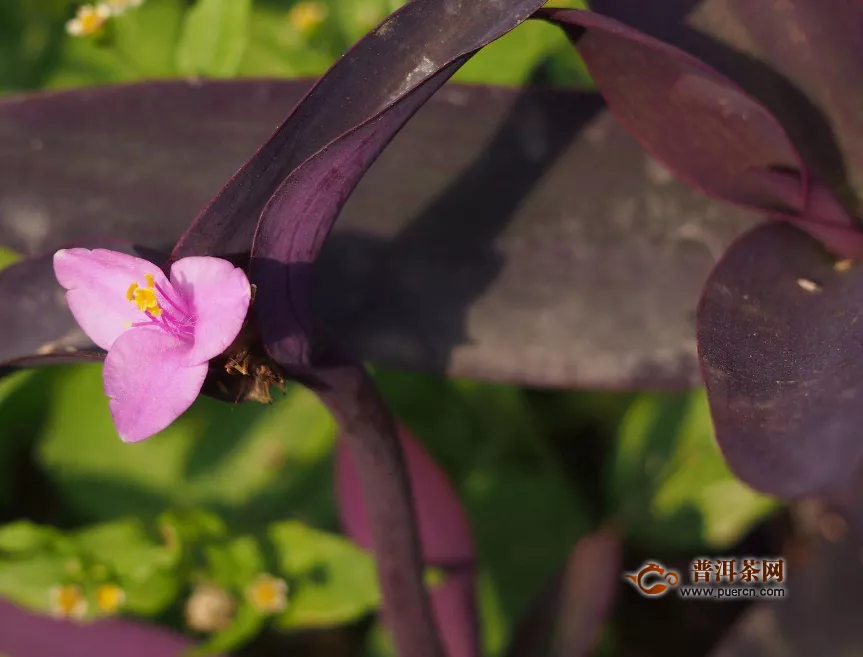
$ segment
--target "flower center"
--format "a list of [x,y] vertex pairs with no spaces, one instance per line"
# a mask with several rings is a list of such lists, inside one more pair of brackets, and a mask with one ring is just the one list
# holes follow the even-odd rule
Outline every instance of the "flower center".
[[156,286],[153,276],[145,273],[146,287],[141,288],[137,282],[132,282],[127,290],[126,295],[127,300],[135,304],[138,309],[154,317],[159,317],[163,311],[158,302]]

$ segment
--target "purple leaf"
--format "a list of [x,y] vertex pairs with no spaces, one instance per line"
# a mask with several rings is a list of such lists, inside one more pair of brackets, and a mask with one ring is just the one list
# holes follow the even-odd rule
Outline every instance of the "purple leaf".
[[799,158],[779,123],[767,110],[728,79],[690,55],[612,19],[588,12],[562,9],[548,9],[537,12],[538,16],[562,26],[576,45],[598,88],[620,120],[648,150],[686,182],[705,193],[755,209],[794,210],[800,205],[800,191],[790,197],[779,195],[753,174],[759,171],[781,168],[795,170],[802,169]]
[[[104,352],[93,344],[80,328],[68,308],[64,291],[57,281],[53,269],[53,252],[42,256],[22,260],[0,270],[0,301],[4,309],[4,320],[0,326],[0,364],[22,367],[67,362],[87,361],[104,358]],[[125,242],[109,239],[78,240],[73,246],[104,247],[151,259],[159,257],[150,250],[135,248]]]
[[[314,308],[324,325],[339,326],[349,351],[381,365],[546,386],[687,388],[699,381],[691,312],[713,260],[753,218],[688,190],[645,154],[603,107],[598,95],[556,90],[514,90],[446,85],[407,124],[356,188],[315,266]],[[24,249],[11,207],[38,209],[49,227],[34,247],[47,250],[91,232],[122,235],[147,246],[174,243],[186,222],[279,119],[282,108],[296,102],[309,84],[280,81],[238,81],[234,82],[156,83],[38,95],[0,104],[0,241]],[[21,323],[24,341],[31,339],[33,323]],[[41,137],[42,151],[30,150],[29,142]],[[44,308],[40,328],[51,323]],[[35,346],[63,337],[60,331]],[[630,297],[626,305],[614,301],[622,295]]]
[[127,657],[179,657],[194,644],[190,640],[162,629],[134,622],[116,619],[102,620],[93,623],[81,624],[35,615],[0,600],[0,652],[17,657],[103,657],[113,657],[119,653]]
[[787,224],[762,225],[738,240],[726,253],[709,278],[698,312],[698,338],[700,357],[718,442],[731,469],[743,480],[758,490],[789,498],[811,495],[847,480],[861,454],[860,427],[863,422],[863,343],[857,322],[863,286],[859,268],[836,264],[817,242]]
[[507,0],[489,6],[468,0],[453,0],[443,3],[433,0],[413,0],[394,13],[350,49],[318,82],[273,135],[237,173],[201,213],[174,249],[173,256],[242,253],[250,250],[257,220],[264,207],[290,174],[309,158],[342,135],[373,119],[444,69],[514,28],[542,4],[542,0]]
[[[474,657],[479,654],[479,639],[475,603],[475,552],[468,519],[453,487],[446,476],[420,443],[404,427],[399,426],[398,431],[414,495],[414,503],[424,564],[442,569],[446,577],[445,582],[431,591],[431,601],[434,614],[448,657]],[[360,483],[360,476],[350,452],[341,441],[337,447],[335,466],[336,470],[336,488],[342,525],[346,533],[363,548],[372,549],[371,529]]]
[[[542,9],[535,15],[563,26],[577,46],[598,88],[616,115],[645,148],[690,185],[704,193],[781,218],[790,219],[821,240],[827,238],[826,245],[848,257],[863,255],[863,237],[852,235],[858,228],[857,221],[834,202],[830,216],[815,214],[824,204],[812,203],[812,195],[824,196],[831,193],[811,176],[778,120],[762,103],[725,76],[692,55],[609,18],[590,12],[562,9]],[[768,176],[777,170],[797,173],[799,184],[780,186],[769,183]],[[824,225],[848,229],[852,240],[837,239]]]
[[579,540],[559,575],[541,595],[522,622],[507,653],[508,657],[585,657],[593,651],[600,637],[600,632],[612,611],[621,579],[622,563],[622,541],[617,529],[606,527],[590,534]]
[[782,121],[803,153],[806,163],[851,205],[858,205],[863,184],[863,136],[858,111],[863,101],[863,48],[859,36],[863,28],[863,4],[855,0],[772,0],[754,4],[746,0],[707,0],[691,16],[687,41],[693,52],[721,69],[761,99]]

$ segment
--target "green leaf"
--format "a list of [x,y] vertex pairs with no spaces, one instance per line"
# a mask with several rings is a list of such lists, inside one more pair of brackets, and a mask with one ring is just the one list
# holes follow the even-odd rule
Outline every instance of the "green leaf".
[[18,521],[0,527],[0,551],[16,557],[48,549],[54,546],[61,536],[59,532],[51,527],[37,525],[27,521]]
[[202,75],[217,77],[229,77],[237,73],[249,36],[248,28],[251,0],[197,0],[196,4],[187,14],[183,27],[181,40],[177,52],[177,69],[183,74],[195,76]]
[[184,583],[181,579],[180,573],[165,569],[152,572],[150,576],[144,579],[121,578],[119,583],[127,595],[124,609],[137,615],[149,617],[159,614],[169,607],[179,597]]
[[211,635],[206,641],[187,652],[191,656],[214,654],[218,653],[227,654],[241,647],[257,635],[263,626],[266,619],[260,614],[248,603],[241,603],[231,624],[225,629]]
[[5,598],[23,607],[46,613],[51,611],[50,594],[52,587],[65,583],[68,578],[68,558],[58,555],[40,555],[26,560],[0,560],[0,598]]
[[141,76],[170,76],[176,74],[176,53],[185,8],[183,0],[149,0],[138,7],[111,20],[113,42],[113,49],[119,57],[131,63]]
[[103,564],[108,566],[119,576],[125,580],[144,581],[153,576],[160,570],[171,567],[174,562],[172,553],[163,546],[158,544],[150,537],[141,521],[137,519],[127,519],[93,526],[77,533],[74,538],[75,545],[94,565]]
[[293,515],[320,526],[336,526],[332,486],[332,448],[336,424],[314,394],[296,385],[274,404],[228,404],[200,397],[189,411],[162,433],[134,445],[120,442],[109,413],[99,365],[57,367],[44,370],[48,384],[40,416],[44,424],[35,453],[41,469],[52,479],[63,516],[77,523],[100,522],[135,515],[147,521],[154,520],[167,509],[216,509],[234,533],[258,533],[290,509]]
[[654,549],[671,548],[685,550],[705,548],[722,549],[732,545],[777,506],[774,501],[753,491],[737,480],[727,467],[715,442],[705,394],[701,391],[686,395],[642,395],[629,409],[621,423],[607,479],[609,496],[613,501],[618,519],[633,538]]
[[275,619],[279,628],[307,628],[332,626],[351,622],[376,609],[380,602],[375,566],[372,556],[342,537],[313,529],[295,521],[287,521],[272,525],[269,534],[277,554],[280,573],[291,582],[287,610]]
[[240,536],[224,544],[206,546],[204,552],[208,567],[208,578],[223,588],[228,589],[234,589],[243,592],[254,577],[265,570],[264,559],[258,541],[252,536]]

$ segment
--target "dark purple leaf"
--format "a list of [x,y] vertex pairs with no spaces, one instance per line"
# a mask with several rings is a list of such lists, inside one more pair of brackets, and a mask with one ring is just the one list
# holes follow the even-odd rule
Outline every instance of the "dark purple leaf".
[[[712,262],[751,219],[744,213],[705,199],[676,181],[650,159],[603,108],[597,96],[556,90],[512,90],[447,85],[416,114],[358,185],[316,264],[314,306],[324,325],[339,326],[351,352],[382,365],[549,386],[618,387],[687,387],[699,382],[691,313]],[[279,115],[303,93],[308,83],[243,81],[239,82],[157,83],[39,95],[0,104],[0,242],[31,252],[50,249],[93,232],[117,236],[127,232],[134,242],[153,247],[174,243],[186,222],[279,119]],[[19,236],[10,206],[35,209],[49,227],[35,243]],[[42,134],[42,151],[31,151],[28,144]]]
[[[431,591],[432,608],[448,657],[474,657],[479,654],[479,640],[475,596],[475,552],[468,519],[453,487],[443,472],[420,443],[403,428],[399,426],[399,435],[414,495],[415,511],[424,563],[443,570],[447,580]],[[342,525],[346,533],[363,548],[372,549],[371,528],[363,498],[359,472],[346,445],[340,441],[336,455],[336,489]]]
[[[858,114],[863,98],[863,46],[858,38],[863,28],[863,4],[856,0],[773,0],[756,3],[745,0],[684,0],[647,5],[626,0],[598,0],[591,4],[597,11],[611,15],[685,49],[719,69],[764,103],[778,117],[794,140],[809,167],[832,186],[851,206],[859,202],[863,175],[863,135]],[[688,11],[687,25],[682,24],[683,17]]]
[[523,621],[507,654],[511,657],[587,657],[595,647],[604,624],[611,613],[621,583],[622,561],[622,540],[615,528],[608,527],[590,534],[579,540],[558,577],[539,598]]
[[[794,221],[834,250],[852,258],[863,254],[863,237],[853,234],[860,229],[857,221],[836,202],[831,203],[829,216],[817,214],[824,206],[811,200],[831,193],[810,175],[777,118],[753,95],[748,94],[734,82],[692,55],[607,17],[579,10],[543,9],[536,15],[561,25],[576,44],[598,88],[620,120],[647,149],[685,181],[705,193],[782,218]],[[777,171],[797,173],[796,185],[770,185],[769,175]],[[836,239],[830,226],[849,230],[850,239]],[[675,2],[670,11],[677,13],[680,6]]]
[[[65,293],[55,278],[53,268],[53,252],[42,256],[24,259],[0,270],[0,302],[4,310],[3,321],[0,325],[0,366],[25,367],[102,359],[105,354],[91,342],[80,328],[66,305]],[[157,261],[160,257],[150,250],[133,247],[126,242],[109,239],[78,240],[72,245],[90,248],[109,248]]]
[[731,469],[742,479],[759,490],[787,498],[814,494],[848,479],[861,453],[860,427],[863,422],[863,335],[857,322],[863,293],[863,278],[858,266],[845,270],[818,243],[786,223],[760,226],[732,245],[709,277],[698,312],[698,341],[702,367],[718,441]]
[[390,16],[355,45],[323,76],[274,134],[237,173],[202,212],[174,249],[173,256],[237,253],[247,252],[251,246],[257,220],[269,199],[292,172],[315,153],[346,133],[369,121],[443,70],[514,28],[542,4],[542,0],[506,0],[490,5],[467,0],[412,0]]
[[121,654],[125,657],[179,657],[194,645],[189,639],[156,627],[125,620],[112,619],[83,624],[38,616],[22,610],[0,600],[0,653],[16,657],[112,657]]
[[598,88],[621,121],[647,149],[693,187],[726,200],[758,209],[795,210],[800,204],[800,190],[790,197],[779,195],[753,173],[778,168],[796,170],[802,169],[798,156],[779,123],[767,110],[728,79],[690,55],[614,20],[589,12],[561,9],[546,9],[537,15],[562,26],[576,44]]

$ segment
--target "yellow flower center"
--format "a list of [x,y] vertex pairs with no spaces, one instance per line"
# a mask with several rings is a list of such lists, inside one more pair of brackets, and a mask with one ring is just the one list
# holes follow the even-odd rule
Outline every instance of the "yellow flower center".
[[326,8],[317,2],[307,1],[295,5],[289,12],[288,17],[288,21],[293,28],[302,33],[309,32],[318,26],[325,20],[327,13]]
[[103,613],[108,614],[115,614],[124,603],[126,596],[122,588],[114,584],[103,584],[96,589],[95,596],[96,604]]
[[51,591],[51,602],[52,610],[56,616],[67,618],[72,617],[82,617],[86,611],[87,604],[80,587],[72,585],[54,587]]
[[269,575],[263,574],[256,578],[249,588],[247,593],[249,600],[259,611],[273,613],[281,611],[287,606],[286,594],[287,590],[286,581]]
[[126,295],[127,300],[135,304],[140,311],[148,313],[153,317],[157,317],[161,315],[163,311],[159,305],[153,276],[145,273],[146,287],[140,287],[137,282],[132,282],[127,290]]

